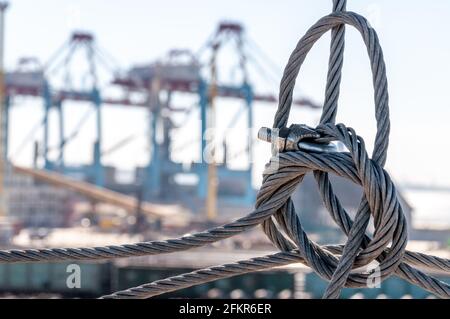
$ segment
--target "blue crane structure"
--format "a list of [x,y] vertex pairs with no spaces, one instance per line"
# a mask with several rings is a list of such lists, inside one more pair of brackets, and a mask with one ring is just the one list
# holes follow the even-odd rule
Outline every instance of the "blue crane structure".
[[[107,168],[102,163],[102,156],[105,152],[102,147],[102,105],[134,106],[147,108],[150,116],[148,120],[150,153],[147,167],[135,170],[142,187],[145,200],[157,200],[176,193],[174,178],[177,174],[189,174],[197,177],[194,193],[199,200],[204,200],[207,193],[207,165],[204,152],[208,142],[206,135],[208,117],[209,93],[209,81],[207,75],[202,74],[202,65],[199,61],[200,54],[195,55],[187,50],[172,50],[164,59],[148,65],[133,67],[125,73],[113,72],[113,79],[110,84],[122,91],[124,98],[109,98],[101,94],[97,78],[97,64],[110,65],[105,53],[98,48],[91,33],[75,32],[69,40],[53,57],[48,63],[42,66],[32,59],[21,59],[18,69],[6,74],[6,104],[3,128],[6,132],[4,146],[8,145],[8,133],[10,126],[8,113],[13,99],[19,95],[34,96],[43,98],[44,116],[40,123],[44,132],[40,150],[35,156],[43,157],[43,168],[78,177],[101,187],[115,188],[105,178]],[[205,52],[211,48],[220,49],[231,42],[238,57],[241,76],[238,82],[231,85],[219,83],[217,87],[217,97],[244,100],[248,130],[253,127],[253,101],[277,102],[276,96],[255,93],[248,77],[247,66],[248,56],[245,50],[244,30],[240,24],[226,22],[220,24],[201,51]],[[200,161],[187,167],[171,159],[171,131],[174,127],[171,117],[172,113],[189,111],[184,108],[178,109],[172,106],[172,97],[178,93],[196,96],[200,115]],[[64,103],[67,99],[90,103],[96,115],[96,128],[91,163],[77,166],[66,165],[64,150],[68,143],[75,138],[87,117],[82,118],[75,131],[67,136],[64,130]],[[249,205],[253,203],[255,194],[252,185],[252,165],[240,170],[230,169],[225,161],[217,167],[219,183],[219,198],[234,203]],[[84,78],[89,78],[89,84],[81,89],[75,89],[66,83],[70,81],[70,72],[68,66],[75,54],[84,50],[89,68]],[[59,134],[58,155],[56,160],[49,159],[49,113],[52,108],[58,112]],[[52,77],[59,69],[65,72],[65,84],[62,89],[52,84]],[[307,99],[299,99],[293,102],[301,106],[316,108],[320,107]],[[245,153],[252,164],[252,143],[250,138]],[[232,182],[231,193],[221,188],[220,183]],[[140,94],[140,98],[131,98],[134,93]],[[242,192],[234,192],[237,184]],[[237,113],[233,119],[233,123],[241,114]],[[117,149],[124,144],[130,139],[121,142]]]
[[[43,98],[44,115],[38,127],[43,126],[43,140],[40,146],[41,150],[39,154],[44,160],[43,168],[77,176],[82,176],[82,178],[99,186],[104,186],[104,171],[101,160],[102,138],[102,104],[125,105],[139,105],[139,102],[133,102],[127,99],[114,99],[110,98],[102,99],[97,82],[97,75],[96,58],[101,58],[95,45],[94,38],[91,34],[82,32],[74,32],[71,37],[53,56],[43,67],[35,58],[20,58],[17,69],[6,74],[6,95],[7,99],[5,120],[6,140],[7,146],[9,127],[9,110],[13,99],[17,96],[33,96]],[[96,115],[96,124],[95,141],[93,147],[93,156],[91,165],[71,166],[65,165],[64,151],[68,143],[75,138],[82,126],[88,118],[89,112],[84,115],[73,132],[66,136],[64,128],[64,103],[67,100],[87,102],[93,105]],[[75,89],[71,87],[68,67],[77,51],[85,51],[89,69],[84,78],[89,78],[88,87]],[[50,160],[49,131],[50,126],[49,115],[52,108],[58,112],[59,142],[57,147],[58,155],[57,160]],[[64,73],[64,85],[62,89],[51,84],[51,77],[58,71]],[[27,139],[33,137],[35,128]],[[8,150],[4,153],[8,155]]]

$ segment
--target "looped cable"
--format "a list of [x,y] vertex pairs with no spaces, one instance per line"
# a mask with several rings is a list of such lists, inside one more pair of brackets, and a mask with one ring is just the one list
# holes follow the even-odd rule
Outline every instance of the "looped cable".
[[[373,159],[381,165],[385,164],[388,145],[388,138],[390,125],[389,115],[387,81],[383,56],[376,32],[372,29],[363,17],[351,12],[337,12],[345,8],[345,2],[334,1],[334,13],[321,19],[311,28],[307,32],[297,45],[290,58],[284,72],[280,87],[279,106],[274,121],[274,127],[282,127],[286,125],[291,105],[294,86],[301,66],[313,44],[328,30],[332,28],[332,36],[325,104],[320,123],[334,123],[336,113],[343,58],[345,23],[354,26],[361,34],[366,45],[371,65],[373,77],[375,108],[376,107],[377,132],[373,154]],[[360,230],[366,228],[370,219],[370,208],[375,211],[381,203],[378,197],[369,208],[367,200],[367,193],[361,201],[356,217],[354,228],[347,232],[349,239],[344,249],[344,253],[336,269],[333,273],[330,284],[323,297],[337,298],[341,289],[345,284],[356,258],[365,233]],[[321,195],[324,201],[337,201],[335,206],[341,206],[332,189],[327,172],[314,171],[314,175],[321,191]],[[318,262],[318,255],[310,254],[311,258],[316,255],[316,262],[312,262],[313,268],[327,278],[327,274],[320,266],[314,267]],[[374,176],[375,172],[369,166],[365,166],[365,173]],[[332,216],[344,210],[332,212]],[[374,252],[372,258],[377,257]],[[268,220],[266,224],[272,222]]]
[[375,31],[368,23],[364,17],[352,12],[342,12],[331,14],[322,18],[312,26],[300,40],[292,53],[286,66],[281,80],[278,107],[274,120],[273,127],[278,128],[286,127],[292,103],[294,87],[301,67],[308,53],[318,39],[325,33],[334,27],[344,24],[350,25],[356,28],[360,33],[365,43],[371,64],[373,79],[375,107],[375,113],[377,124],[377,131],[372,158],[380,164],[384,166],[389,140],[389,133],[390,129],[387,81],[382,50],[379,43],[378,37]]

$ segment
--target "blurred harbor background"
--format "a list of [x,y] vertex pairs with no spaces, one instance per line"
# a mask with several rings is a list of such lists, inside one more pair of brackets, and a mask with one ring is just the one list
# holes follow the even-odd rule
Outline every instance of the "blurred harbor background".
[[[257,128],[271,125],[277,104],[277,90],[284,66],[297,41],[316,20],[331,11],[331,0],[272,3],[230,1],[213,3],[204,0],[188,1],[62,1],[40,0],[32,3],[22,0],[1,3],[0,149],[2,158],[0,216],[1,249],[112,245],[176,237],[218,225],[251,212],[264,166],[270,156],[270,146],[256,139]],[[387,169],[396,183],[409,226],[410,249],[450,258],[450,152],[445,137],[449,136],[447,94],[450,48],[445,31],[450,29],[450,3],[443,0],[425,6],[419,1],[385,1],[349,1],[348,9],[365,15],[378,32],[384,51],[389,80],[392,130]],[[178,254],[81,264],[83,284],[79,290],[66,287],[67,264],[0,264],[0,295],[7,298],[34,297],[39,298],[94,297],[191,270],[267,254],[276,251],[258,228],[249,232],[210,246]],[[326,284],[307,268],[299,264],[270,271],[241,276],[183,290],[163,297],[256,298],[320,298]],[[372,83],[367,54],[357,31],[348,29],[338,121],[350,124],[371,145],[375,131]],[[329,38],[326,34],[311,51],[297,83],[291,121],[315,126],[320,118],[328,60]],[[293,197],[298,212],[311,238],[322,244],[344,242],[344,236],[336,227],[322,204],[313,178],[308,175]],[[428,293],[399,279],[391,278],[375,289],[346,289],[342,296],[346,298],[433,298]],[[362,192],[359,188],[340,178],[331,178],[337,194],[348,211],[354,215]],[[211,162],[203,152],[215,144],[215,155]],[[437,277],[449,282],[448,276],[436,272]]]

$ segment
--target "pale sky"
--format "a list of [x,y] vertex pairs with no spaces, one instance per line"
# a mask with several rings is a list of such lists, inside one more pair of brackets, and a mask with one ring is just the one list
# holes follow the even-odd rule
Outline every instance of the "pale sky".
[[[245,26],[247,35],[265,52],[279,69],[279,75],[298,40],[312,24],[331,11],[331,0],[275,1],[238,0],[217,1],[195,0],[188,1],[88,0],[67,1],[47,0],[36,1],[12,0],[6,16],[6,32],[5,57],[7,69],[14,68],[20,56],[35,56],[44,62],[60,47],[74,29],[86,30],[95,34],[98,44],[109,53],[125,68],[135,64],[154,60],[173,48],[199,49],[221,20],[239,21]],[[389,87],[392,131],[387,166],[394,179],[401,182],[414,182],[450,185],[450,155],[448,138],[449,134],[450,102],[448,96],[450,89],[450,41],[448,34],[450,27],[450,1],[436,0],[430,2],[405,0],[350,1],[347,9],[365,15],[378,33],[385,57]],[[372,83],[368,59],[362,40],[355,30],[348,28],[338,121],[354,127],[370,146],[373,140],[375,126]],[[328,57],[329,35],[325,35],[315,46],[308,57],[297,83],[297,94],[309,97],[319,102],[323,100]],[[148,116],[141,110],[120,108],[108,106],[104,108],[104,127],[105,149],[128,134],[146,130]],[[10,149],[12,156],[32,126],[39,122],[42,115],[42,101],[17,100],[12,111]],[[148,155],[145,136],[105,159],[105,163],[127,168],[146,163]],[[66,155],[67,162],[80,163],[89,159],[95,118],[92,113],[90,120],[78,137],[68,148]],[[255,127],[271,125],[276,106],[255,104]],[[67,133],[72,130],[89,105],[66,103]],[[313,125],[320,115],[317,111],[297,110],[291,113],[290,121]],[[263,163],[269,158],[269,147],[263,144],[254,149],[258,159],[255,166],[255,176],[261,175]],[[279,78],[269,87],[255,74],[251,79],[256,88],[277,92]],[[218,121],[222,127],[237,105],[226,108],[225,101],[219,110]],[[13,160],[22,163],[30,163],[32,156],[31,142]],[[189,130],[179,138],[188,142]],[[51,133],[55,135],[58,127],[54,123]],[[219,70],[224,74],[230,70]]]

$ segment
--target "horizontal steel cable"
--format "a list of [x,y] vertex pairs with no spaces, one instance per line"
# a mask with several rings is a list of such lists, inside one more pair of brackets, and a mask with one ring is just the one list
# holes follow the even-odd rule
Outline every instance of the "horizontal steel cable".
[[[184,274],[163,279],[139,286],[120,291],[115,292],[109,295],[102,296],[101,299],[143,299],[171,292],[220,279],[222,279],[257,271],[269,270],[275,268],[297,263],[301,263],[307,265],[305,260],[298,251],[294,250],[293,251],[281,252],[270,255],[250,259],[203,269]],[[418,253],[406,253],[405,258],[405,262],[414,263],[417,256],[415,255],[420,255],[420,259],[429,259],[436,263],[436,257]],[[335,253],[341,253],[343,246],[324,246],[324,248]],[[397,270],[396,275],[416,285],[416,281],[403,274],[401,271]],[[439,263],[447,265],[447,272],[448,270],[450,260],[439,258]],[[421,263],[414,265],[419,266],[425,266]],[[435,284],[440,285],[439,280]],[[424,289],[427,285],[421,285]],[[446,297],[445,294],[440,297]]]
[[[287,255],[281,254],[277,254],[263,257],[263,259],[251,260],[204,269],[187,274],[161,280],[148,284],[116,293],[104,297],[107,298],[145,298],[164,293],[219,279],[241,274],[253,271],[267,269],[277,266],[281,266],[290,263],[300,262],[310,266],[298,251],[294,252],[290,251]],[[415,266],[422,268],[438,270],[445,272],[450,270],[450,260],[418,253],[406,251],[405,256],[401,265],[395,272],[396,275],[427,290],[432,292],[441,297],[448,298],[450,294],[449,286],[432,277],[426,275],[420,271],[410,267]],[[283,167],[288,167],[292,170],[293,164],[303,167],[302,165],[314,163],[319,163],[316,158],[324,157],[324,163],[320,166],[312,167],[316,169],[322,169],[327,166],[327,156],[335,160],[337,155],[342,157],[335,162],[339,163],[340,167],[335,167],[333,173],[342,176],[346,174],[354,177],[357,182],[354,172],[348,171],[344,173],[346,170],[341,167],[351,166],[350,160],[346,154],[314,154],[312,159],[307,153],[285,153],[281,155],[279,160],[285,164],[279,168],[279,172],[283,173]],[[366,287],[368,278],[372,274],[368,273],[361,276],[357,276],[347,283],[345,287]],[[324,249],[336,254],[342,254],[343,246],[325,246]],[[290,228],[286,225],[280,224],[281,229],[288,232]],[[287,260],[279,257],[284,256],[292,258],[294,253],[297,258]],[[385,255],[391,254],[392,250],[388,247],[385,251]],[[381,256],[385,261],[386,256]]]

